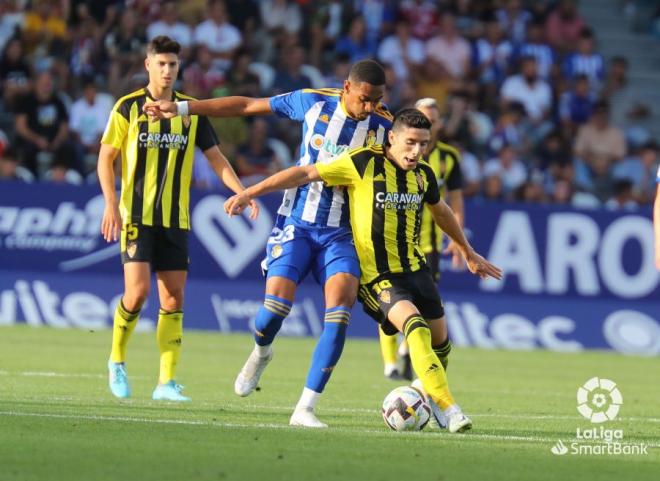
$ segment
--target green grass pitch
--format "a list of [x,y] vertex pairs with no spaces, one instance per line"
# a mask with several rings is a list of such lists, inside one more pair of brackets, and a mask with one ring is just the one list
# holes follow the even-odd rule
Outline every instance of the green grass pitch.
[[[249,336],[187,331],[178,376],[194,402],[183,405],[150,401],[150,396],[156,380],[157,352],[154,333],[135,333],[129,348],[129,371],[134,397],[126,401],[115,400],[108,391],[105,366],[109,349],[110,331],[90,332],[17,326],[0,328],[0,480],[26,480],[268,480],[450,480],[473,479],[504,480],[526,479],[543,480],[660,480],[660,360],[598,352],[563,354],[544,352],[507,352],[455,348],[450,358],[449,381],[456,398],[475,423],[473,431],[460,436],[429,429],[416,433],[395,433],[385,427],[379,412],[383,397],[398,384],[383,378],[377,342],[349,339],[342,359],[316,411],[331,427],[324,431],[288,427],[289,415],[301,391],[314,343],[312,339],[278,338],[275,344],[275,357],[261,380],[261,390],[244,399],[233,395],[233,380],[253,344]],[[560,438],[568,447],[578,428],[585,429],[593,426],[576,411],[576,389],[593,375],[615,380],[624,398],[618,418],[603,427],[624,430],[624,442],[650,444],[648,454],[627,456],[552,454],[550,449]]]

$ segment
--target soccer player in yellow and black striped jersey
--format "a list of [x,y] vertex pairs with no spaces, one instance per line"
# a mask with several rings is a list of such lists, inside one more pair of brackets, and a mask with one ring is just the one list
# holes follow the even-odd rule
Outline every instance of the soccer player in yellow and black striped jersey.
[[374,146],[349,151],[331,162],[294,167],[274,175],[228,200],[224,210],[230,215],[239,214],[255,197],[277,190],[321,180],[330,186],[345,186],[347,190],[352,230],[362,272],[358,296],[368,314],[378,321],[387,333],[402,332],[408,340],[413,367],[430,399],[446,420],[446,426],[450,432],[459,432],[471,428],[471,420],[464,415],[449,391],[445,371],[433,348],[434,342],[439,342],[444,321],[444,309],[419,244],[421,216],[425,203],[430,210],[435,221],[457,244],[471,272],[483,277],[501,278],[501,271],[474,251],[467,241],[451,210],[441,198],[432,168],[419,160],[430,139],[430,121],[417,109],[406,109],[396,115],[385,146]]
[[[158,99],[192,99],[172,89],[178,74],[180,45],[168,37],[160,36],[153,39],[148,46],[145,67],[149,75],[148,86],[123,97],[113,107],[102,141],[98,163],[98,175],[106,204],[101,227],[102,235],[108,242],[120,240],[122,262],[124,266],[125,290],[115,312],[111,354],[108,364],[110,390],[116,397],[125,398],[131,394],[126,372],[126,347],[150,288],[150,268],[156,272],[160,302],[157,330],[157,340],[160,351],[160,370],[158,384],[151,397],[156,400],[189,401],[174,379],[181,348],[183,313],[183,294],[188,268],[188,235],[190,228],[189,195],[195,146],[200,148],[221,180],[234,192],[241,192],[243,187],[218,146],[219,142],[207,118],[195,115],[151,122],[141,110],[146,101]],[[118,203],[115,191],[114,161],[121,152],[121,195]],[[252,204],[252,217],[257,215],[256,204]]]
[[[422,98],[414,104],[431,122],[431,139],[424,158],[431,168],[437,181],[441,197],[446,200],[462,228],[464,224],[463,180],[460,165],[460,153],[456,148],[439,140],[439,132],[443,126],[436,100],[432,98]],[[399,344],[397,335],[389,336],[380,329],[379,334],[381,353],[384,364],[384,375],[392,380],[405,379],[412,380],[412,369],[408,349],[405,340]],[[442,230],[436,225],[429,209],[423,209],[420,233],[420,246],[424,254],[432,276],[436,282],[440,279],[440,256],[442,252],[443,236]],[[446,370],[448,363],[448,357],[452,347],[448,336],[441,344],[436,347],[436,352]],[[462,262],[462,257],[454,242],[450,241],[444,253],[451,253],[453,267],[459,267]]]

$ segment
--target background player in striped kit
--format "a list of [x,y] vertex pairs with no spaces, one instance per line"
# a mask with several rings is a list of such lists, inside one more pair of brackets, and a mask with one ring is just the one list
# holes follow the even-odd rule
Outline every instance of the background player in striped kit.
[[[245,397],[254,390],[264,369],[272,357],[272,343],[292,305],[297,285],[311,271],[324,289],[326,308],[323,332],[317,344],[303,392],[290,420],[290,424],[318,428],[328,427],[316,418],[313,410],[341,355],[352,308],[356,298],[360,274],[359,262],[353,244],[344,189],[324,187],[321,180],[287,190],[280,208],[278,221],[268,242],[265,264],[267,275],[265,300],[255,319],[255,347],[235,381],[235,393]],[[150,115],[161,118],[192,114],[228,117],[275,113],[302,123],[302,141],[298,165],[325,163],[349,149],[382,143],[391,125],[392,116],[381,102],[385,88],[385,73],[379,64],[369,59],[353,65],[342,89],[304,89],[269,98],[230,97],[190,102],[156,102],[145,104],[145,111]]]
[[[105,200],[101,231],[107,242],[116,241],[121,231],[121,256],[124,267],[125,291],[115,311],[111,354],[108,362],[110,391],[118,398],[128,398],[131,394],[125,363],[127,343],[137,323],[140,311],[150,289],[150,268],[156,272],[160,305],[157,329],[157,340],[160,351],[160,371],[158,384],[152,395],[154,400],[187,401],[191,399],[182,394],[182,388],[174,379],[181,348],[183,329],[183,297],[188,268],[189,194],[195,145],[201,149],[219,178],[234,192],[242,191],[243,187],[227,160],[218,147],[219,141],[206,117],[194,115],[150,123],[140,108],[149,100],[162,98],[191,99],[172,88],[178,73],[180,44],[165,36],[153,38],[148,47],[145,67],[149,75],[149,85],[119,99],[113,108],[102,141],[98,163],[98,175]],[[121,200],[116,200],[114,162],[121,151]],[[253,217],[257,215],[257,206],[253,203]]]

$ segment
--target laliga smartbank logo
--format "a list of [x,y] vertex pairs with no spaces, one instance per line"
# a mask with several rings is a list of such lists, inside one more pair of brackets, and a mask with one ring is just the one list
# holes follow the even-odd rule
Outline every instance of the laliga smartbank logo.
[[593,424],[600,424],[599,428],[593,427],[587,429],[577,428],[575,438],[567,445],[560,439],[551,449],[552,453],[560,456],[568,454],[575,455],[635,455],[648,454],[648,445],[644,443],[625,443],[623,429],[608,429],[601,425],[606,422],[615,420],[623,403],[623,397],[615,382],[604,378],[592,377],[577,389],[577,410],[582,416]]

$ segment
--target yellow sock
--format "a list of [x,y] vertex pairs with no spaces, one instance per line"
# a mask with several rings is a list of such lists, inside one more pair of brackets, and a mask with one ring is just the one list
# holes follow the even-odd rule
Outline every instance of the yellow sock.
[[390,336],[384,333],[382,329],[379,327],[379,331],[380,345],[383,361],[385,365],[397,364],[397,345],[398,335],[394,335]]
[[180,354],[182,340],[183,328],[182,324],[183,318],[183,311],[177,311],[167,312],[161,309],[159,312],[157,330],[157,340],[160,352],[160,365],[159,384],[166,383],[175,378],[175,373]]
[[427,323],[420,315],[413,315],[408,318],[404,326],[404,331],[409,347],[412,365],[426,392],[438,405],[443,410],[456,403],[455,402],[449,390],[445,371],[438,357],[434,352],[431,346],[431,333]]
[[137,323],[140,311],[132,312],[128,311],[123,305],[122,301],[120,300],[115,310],[113,324],[112,348],[110,357],[111,361],[116,363],[125,362],[126,354],[126,347],[129,339]]

